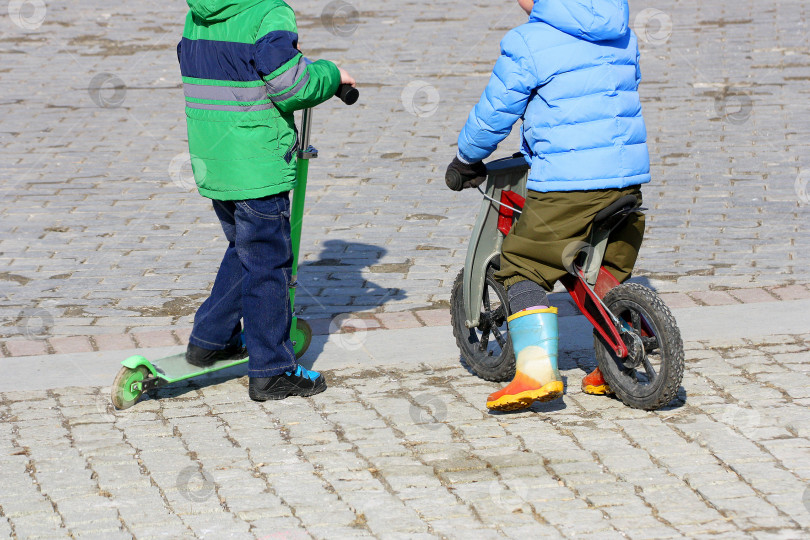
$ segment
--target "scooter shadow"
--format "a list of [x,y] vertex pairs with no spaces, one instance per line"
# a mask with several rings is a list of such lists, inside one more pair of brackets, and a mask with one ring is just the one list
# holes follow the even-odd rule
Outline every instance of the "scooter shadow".
[[[152,399],[164,399],[179,398],[187,394],[210,386],[214,386],[238,379],[244,379],[240,383],[247,387],[247,376],[248,372],[247,363],[207,374],[159,388],[142,397],[141,401]],[[315,357],[308,352],[298,362],[307,369],[313,369]],[[312,341],[325,342],[325,336],[315,336]]]
[[247,364],[240,365],[231,367],[183,381],[180,381],[164,387],[159,388],[142,397],[141,401],[152,399],[165,399],[178,398],[201,389],[246,377],[247,373]]
[[[374,274],[397,273],[402,271],[398,264],[377,264],[389,251],[384,247],[363,243],[331,239],[322,243],[317,260],[303,261],[299,264],[296,306],[303,306],[302,319],[332,317],[339,313],[373,311],[390,301],[406,299],[408,295],[402,289],[381,287],[363,275],[363,269],[370,268]],[[153,391],[142,399],[176,398],[203,388],[247,376],[247,363],[166,386]],[[317,360],[321,355],[328,340],[328,335],[315,335],[306,352],[298,362],[307,369],[317,369]],[[341,305],[331,305],[339,295],[321,295],[327,289],[333,292],[337,289],[344,289],[351,298],[351,304]],[[329,325],[328,333],[339,329],[340,323]],[[308,317],[307,313],[313,313],[312,317]]]

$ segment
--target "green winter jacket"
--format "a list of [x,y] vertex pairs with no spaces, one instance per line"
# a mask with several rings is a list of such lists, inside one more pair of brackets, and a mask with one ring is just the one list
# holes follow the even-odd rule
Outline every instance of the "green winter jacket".
[[182,39],[177,50],[185,92],[189,147],[195,179],[202,196],[218,200],[254,199],[287,191],[294,188],[298,143],[292,111],[316,106],[334,95],[340,82],[340,74],[336,64],[323,60],[311,62],[297,50],[298,38],[294,11],[282,0],[187,0],[189,8]]

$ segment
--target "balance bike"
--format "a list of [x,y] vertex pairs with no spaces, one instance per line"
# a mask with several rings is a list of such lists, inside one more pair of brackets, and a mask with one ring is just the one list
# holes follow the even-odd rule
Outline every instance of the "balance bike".
[[[178,354],[158,359],[151,362],[141,355],[130,356],[122,362],[122,367],[114,379],[111,391],[112,402],[116,409],[125,409],[133,406],[144,393],[166,385],[246,363],[249,358],[219,361],[207,368],[200,368],[185,361],[185,351]],[[291,207],[291,238],[293,257],[290,296],[291,308],[294,307],[295,291],[309,161],[318,155],[317,149],[310,145],[310,135],[312,116],[312,109],[305,109],[302,113],[301,136],[297,165],[296,180]],[[296,356],[299,359],[306,351],[312,339],[312,331],[306,321],[293,315],[290,334]],[[348,105],[353,105],[360,95],[356,89],[348,85],[341,85],[335,95]]]
[[[637,283],[621,284],[601,265],[610,233],[630,215],[642,210],[636,197],[631,195],[623,197],[599,212],[594,218],[592,232],[588,242],[574,242],[565,252],[563,258],[569,273],[561,281],[581,312],[594,328],[594,349],[598,365],[607,383],[619,399],[629,407],[652,410],[665,406],[676,396],[682,380],[684,368],[683,344],[675,319],[668,308],[654,291]],[[478,188],[485,197],[472,233],[464,268],[457,275],[451,294],[451,325],[463,358],[471,370],[481,378],[492,381],[510,381],[515,374],[515,358],[506,323],[509,312],[507,291],[493,276],[500,267],[500,255],[502,243],[522,209],[527,195],[528,166],[522,156],[488,162],[486,190]]]

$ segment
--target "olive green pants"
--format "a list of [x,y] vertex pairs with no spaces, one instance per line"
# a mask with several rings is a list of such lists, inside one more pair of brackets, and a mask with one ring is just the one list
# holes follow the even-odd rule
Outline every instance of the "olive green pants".
[[[598,212],[625,195],[634,194],[641,202],[641,192],[638,185],[622,189],[615,189],[545,193],[530,191],[520,217],[504,240],[501,255],[501,268],[494,276],[507,287],[526,279],[536,282],[550,292],[558,280],[568,273],[564,259],[570,259],[578,244],[589,241],[594,217]],[[610,234],[602,265],[621,282],[630,278],[644,234],[644,216],[638,212],[631,215]]]

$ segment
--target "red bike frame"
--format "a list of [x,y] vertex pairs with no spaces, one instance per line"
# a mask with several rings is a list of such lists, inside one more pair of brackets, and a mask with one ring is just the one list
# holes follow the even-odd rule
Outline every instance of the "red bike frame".
[[[581,268],[577,268],[577,274],[568,274],[560,280],[574,301],[579,310],[594,327],[603,340],[619,358],[626,358],[629,351],[601,300],[608,291],[619,284],[615,277],[603,267],[601,267],[594,287],[590,286],[585,279],[584,273]],[[525,198],[511,191],[502,191],[498,214],[498,229],[505,237],[510,232],[517,213],[514,209],[522,209],[525,203]]]

